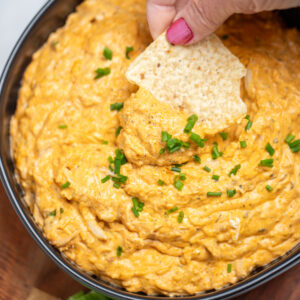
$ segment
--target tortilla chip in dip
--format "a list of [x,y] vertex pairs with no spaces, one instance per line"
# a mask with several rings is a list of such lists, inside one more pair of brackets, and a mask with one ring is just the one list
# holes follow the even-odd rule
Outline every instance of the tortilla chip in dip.
[[182,109],[188,113],[193,113],[198,115],[200,124],[209,131],[216,131],[221,130],[236,121],[247,112],[246,106],[240,97],[240,86],[241,78],[246,75],[246,70],[237,57],[232,54],[223,44],[217,36],[213,34],[194,45],[184,46],[171,45],[167,40],[164,32],[141,54],[140,54],[130,66],[126,75],[128,80],[150,91],[157,100],[170,104],[174,108]]

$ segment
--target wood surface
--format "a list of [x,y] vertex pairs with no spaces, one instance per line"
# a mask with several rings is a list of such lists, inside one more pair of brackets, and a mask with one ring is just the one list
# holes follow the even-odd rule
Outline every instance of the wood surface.
[[[56,266],[42,251],[35,243],[18,218],[11,205],[0,182],[0,300],[26,300],[31,291],[36,288],[60,299],[66,300],[70,295],[84,289],[80,284],[75,281]],[[300,263],[298,265],[285,273],[262,286],[246,294],[235,299],[236,300],[300,300]]]

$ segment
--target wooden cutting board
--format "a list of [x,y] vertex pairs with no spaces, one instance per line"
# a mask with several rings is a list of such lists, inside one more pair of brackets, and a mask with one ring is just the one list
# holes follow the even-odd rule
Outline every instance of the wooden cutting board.
[[[0,300],[26,300],[29,294],[36,294],[36,288],[52,296],[63,300],[84,288],[56,266],[42,251],[35,243],[19,220],[10,203],[0,182]],[[243,296],[236,298],[235,300],[300,300],[300,263],[299,265],[264,285]]]

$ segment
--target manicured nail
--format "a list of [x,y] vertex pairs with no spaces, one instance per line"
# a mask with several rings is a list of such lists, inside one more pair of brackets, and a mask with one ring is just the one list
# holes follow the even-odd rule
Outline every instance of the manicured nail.
[[176,45],[183,45],[189,42],[193,37],[193,32],[185,21],[184,18],[179,18],[181,19],[176,20],[169,28],[166,35],[169,42]]

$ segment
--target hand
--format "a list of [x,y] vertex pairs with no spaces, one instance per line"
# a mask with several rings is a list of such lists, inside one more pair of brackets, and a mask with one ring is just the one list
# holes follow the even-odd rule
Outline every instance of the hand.
[[293,7],[300,6],[300,0],[148,0],[147,7],[147,13],[148,21],[151,33],[154,39],[168,28],[167,35],[168,40],[174,44],[189,44],[197,42],[216,30],[228,17],[235,13],[243,13],[248,14],[277,9],[283,9]]

